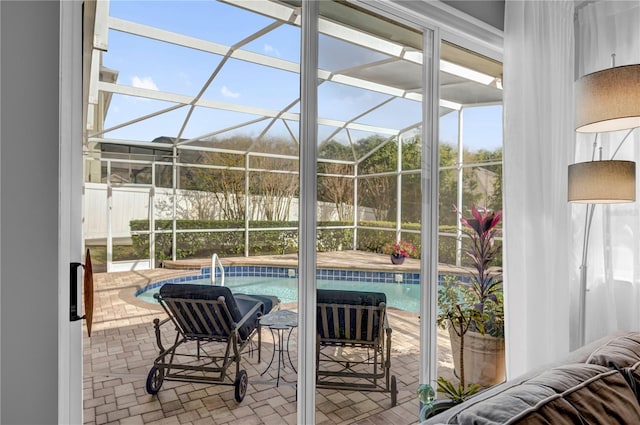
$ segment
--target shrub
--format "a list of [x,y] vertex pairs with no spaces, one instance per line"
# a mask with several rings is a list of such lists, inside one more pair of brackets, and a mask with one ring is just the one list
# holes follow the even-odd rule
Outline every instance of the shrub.
[[[176,220],[177,230],[219,229],[231,229],[232,230],[214,232],[207,230],[178,233],[176,244],[176,255],[177,259],[210,257],[214,253],[223,256],[243,256],[245,251],[245,231],[232,229],[244,229],[245,221],[235,220]],[[298,222],[290,221],[250,221],[250,229],[261,228],[266,230],[249,231],[249,255],[271,255],[295,253],[298,251]],[[358,241],[356,249],[368,252],[385,253],[385,246],[391,240],[395,240],[395,222],[363,222],[358,230]],[[317,252],[325,252],[352,249],[354,237],[353,229],[317,229]],[[157,262],[172,258],[172,220],[155,220],[155,229],[168,232],[155,234]],[[149,258],[149,238],[147,233],[136,233],[141,231],[146,232],[149,228],[149,220],[132,220],[130,224],[135,258]],[[456,264],[456,240],[454,236],[440,235],[438,239],[438,262],[448,264]],[[415,251],[409,257],[420,258],[420,234],[408,231],[419,231],[421,227],[419,223],[402,223],[401,239],[415,246]],[[318,222],[318,227],[329,226],[352,225],[352,222],[332,222]],[[439,232],[455,235],[456,226],[440,226]],[[501,254],[499,250],[491,265],[501,265]],[[462,261],[464,266],[472,266],[469,256],[462,255]],[[463,238],[463,250],[469,248],[471,241],[467,238]],[[289,227],[293,230],[280,230]]]
[[[180,259],[189,258],[204,258],[209,257],[214,253],[223,256],[240,256],[245,254],[245,232],[241,230],[219,231],[202,230],[202,231],[181,232],[177,233],[176,244],[176,258]],[[249,255],[271,255],[289,253],[294,253],[298,251],[297,237],[297,222],[264,221],[251,221],[250,228],[262,228],[266,230],[249,231]],[[331,251],[351,248],[353,239],[353,229],[319,229],[318,234],[318,251]],[[132,220],[130,224],[134,252],[138,258],[149,258],[149,234],[140,232],[149,230],[149,220]],[[240,221],[184,220],[176,220],[176,226],[177,230],[217,229],[236,229],[243,228],[245,223]],[[155,233],[155,244],[156,260],[160,262],[172,258],[172,233]],[[166,231],[172,229],[172,220],[155,220],[155,229]],[[343,222],[320,222],[318,226],[329,225],[347,225],[351,223]],[[284,227],[295,227],[295,230],[279,230]],[[279,228],[276,230],[267,230],[270,228]]]

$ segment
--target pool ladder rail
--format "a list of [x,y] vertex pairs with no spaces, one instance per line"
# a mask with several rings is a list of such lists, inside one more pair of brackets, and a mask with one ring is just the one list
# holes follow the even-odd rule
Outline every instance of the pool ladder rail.
[[213,253],[211,260],[211,271],[210,276],[211,285],[216,285],[216,279],[215,270],[217,266],[220,271],[220,275],[221,281],[220,286],[224,286],[225,279],[225,275],[224,268],[219,257],[216,253]]

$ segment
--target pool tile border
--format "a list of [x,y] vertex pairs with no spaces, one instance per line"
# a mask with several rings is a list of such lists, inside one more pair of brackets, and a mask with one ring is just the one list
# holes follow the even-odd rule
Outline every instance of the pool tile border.
[[[370,282],[390,284],[420,284],[420,273],[404,272],[364,271],[360,270],[324,269],[325,268],[316,270],[316,278],[320,280],[340,280],[354,282]],[[224,267],[225,277],[265,277],[288,278],[296,278],[298,273],[297,268],[272,266],[251,266],[243,265],[241,266],[228,266]],[[135,291],[135,297],[144,292],[161,286],[167,283],[187,283],[193,281],[211,278],[211,267],[203,267],[199,269],[199,274],[178,277],[157,281]],[[444,275],[440,274],[438,277],[439,283],[443,283]],[[220,278],[220,270],[216,268],[215,273],[216,278]]]

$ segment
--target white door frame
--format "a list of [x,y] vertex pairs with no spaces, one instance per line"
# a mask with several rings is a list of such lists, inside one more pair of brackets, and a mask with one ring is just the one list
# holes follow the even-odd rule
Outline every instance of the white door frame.
[[[69,322],[69,281],[70,263],[82,261],[82,191],[83,175],[82,142],[83,127],[82,76],[82,0],[65,1],[60,0],[60,37],[59,136],[59,195],[58,218],[59,227],[58,254],[58,377],[58,424],[83,424],[83,370],[82,341],[83,333],[81,321]],[[416,12],[423,12],[414,20],[429,29],[435,29],[439,26],[427,20],[425,11],[407,11],[403,5],[396,4],[390,5],[384,2],[361,0],[372,5],[380,12],[390,10],[404,17],[415,16]],[[491,42],[472,40],[471,44],[488,56],[496,57],[496,49]],[[444,39],[465,39],[463,45],[469,45],[469,38],[447,28],[441,35]],[[423,352],[421,356],[421,376],[423,380],[428,376],[424,367],[427,362],[427,354]],[[414,7],[432,7],[429,3],[410,4]],[[307,394],[302,398],[312,405],[313,396]],[[313,417],[314,411],[302,412],[304,417]],[[82,299],[79,291],[77,299]]]
[[[83,388],[82,321],[70,322],[70,263],[82,261],[82,166],[82,1],[60,1],[59,102],[59,189],[58,222],[59,226],[58,247],[58,413],[58,424],[83,424],[83,402],[82,398]],[[78,291],[78,300],[83,298]]]

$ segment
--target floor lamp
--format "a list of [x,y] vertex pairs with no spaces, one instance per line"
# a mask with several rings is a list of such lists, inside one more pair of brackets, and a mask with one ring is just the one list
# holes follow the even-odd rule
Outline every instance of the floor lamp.
[[635,202],[635,162],[631,161],[607,160],[602,160],[574,164],[569,166],[569,176],[568,181],[569,193],[568,198],[570,202],[579,203],[587,203],[587,213],[585,219],[585,227],[583,239],[583,248],[580,267],[579,308],[579,346],[585,345],[587,274],[587,260],[589,237],[593,215],[596,204]]
[[[576,132],[587,133],[600,133],[640,127],[640,65],[617,66],[583,76],[576,84]],[[587,203],[587,207],[580,274],[579,325],[579,346],[584,346],[586,337],[586,292],[588,243],[593,214],[596,204],[634,202],[636,197],[635,182],[635,162],[612,160],[602,160],[573,164],[568,167],[568,202]],[[622,142],[629,136],[630,131]]]

